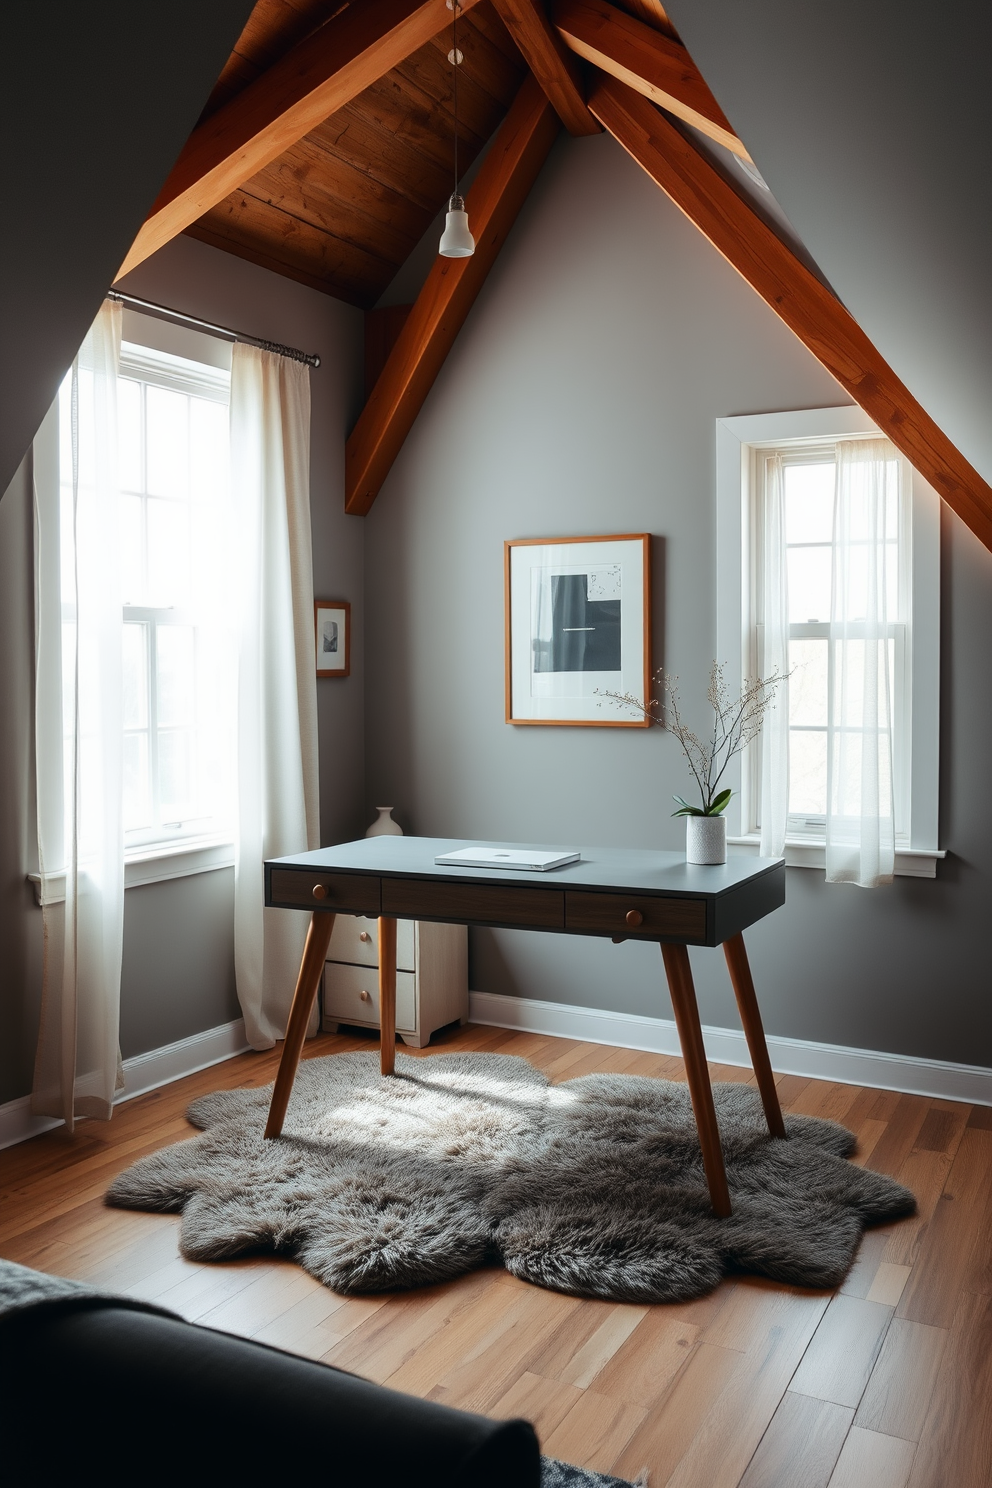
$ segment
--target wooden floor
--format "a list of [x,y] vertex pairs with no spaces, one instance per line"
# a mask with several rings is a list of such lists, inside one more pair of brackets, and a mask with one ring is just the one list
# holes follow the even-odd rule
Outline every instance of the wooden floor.
[[[992,1109],[784,1076],[778,1085],[785,1109],[837,1119],[858,1132],[858,1161],[902,1180],[919,1196],[919,1216],[867,1234],[852,1272],[838,1293],[809,1293],[749,1278],[726,1281],[708,1298],[683,1305],[633,1306],[578,1300],[537,1289],[494,1269],[421,1291],[351,1300],[336,1296],[288,1261],[261,1259],[217,1265],[191,1264],[177,1254],[177,1218],[106,1209],[100,1200],[110,1177],[140,1155],[192,1134],[182,1112],[192,1096],[215,1088],[264,1083],[273,1077],[275,1054],[246,1054],[118,1107],[112,1123],[83,1122],[72,1139],[56,1130],[0,1153],[0,1255],[158,1301],[191,1319],[335,1364],[415,1394],[498,1416],[524,1415],[534,1421],[547,1454],[632,1478],[647,1468],[651,1488],[986,1488],[992,1479]],[[474,1026],[439,1036],[425,1058],[440,1047],[495,1050],[527,1056],[557,1081],[598,1070],[681,1077],[680,1060]],[[323,1036],[306,1047],[308,1056],[356,1047],[356,1036]],[[747,1072],[715,1065],[714,1078],[748,1079]]]

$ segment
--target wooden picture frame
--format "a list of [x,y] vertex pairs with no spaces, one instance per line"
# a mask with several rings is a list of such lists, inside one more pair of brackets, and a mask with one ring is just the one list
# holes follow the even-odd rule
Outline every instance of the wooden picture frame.
[[649,699],[651,684],[650,533],[510,540],[504,543],[505,640],[505,722],[520,725],[644,728],[650,726],[643,716],[603,695],[609,691]]
[[350,602],[343,601],[315,600],[314,605],[314,624],[316,677],[341,678],[350,675],[351,611]]

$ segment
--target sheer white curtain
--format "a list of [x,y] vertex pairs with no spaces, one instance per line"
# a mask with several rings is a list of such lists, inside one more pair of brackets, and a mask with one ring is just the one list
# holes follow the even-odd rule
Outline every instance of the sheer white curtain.
[[235,962],[237,989],[249,1040],[254,1048],[268,1048],[284,1034],[308,924],[306,915],[263,908],[263,859],[319,847],[316,697],[309,480],[310,388],[306,365],[239,343],[233,349],[231,387],[232,504],[239,631],[238,738],[238,828],[235,887]]
[[[50,414],[35,446],[36,752],[39,863],[43,888],[45,953],[41,1018],[32,1099],[34,1113],[62,1117],[71,1130],[76,1116],[109,1117],[121,1081],[118,1042],[124,887],[122,797],[122,598],[119,566],[116,403],[121,334],[121,306],[106,301],[77,355],[57,409]],[[64,869],[65,904],[57,897]]]
[[894,447],[886,440],[842,441],[837,444],[834,513],[834,554],[830,634],[830,688],[828,734],[828,786],[826,832],[826,881],[851,882],[870,888],[892,880],[894,868],[893,676],[894,656],[893,630],[898,604],[897,555],[900,465]]
[[761,676],[767,677],[775,671],[784,679],[777,687],[763,722],[761,744],[761,776],[759,806],[761,856],[780,857],[784,854],[788,813],[789,777],[789,615],[783,459],[779,452],[765,456],[763,520],[760,561],[762,565],[760,628],[761,644],[758,664]]

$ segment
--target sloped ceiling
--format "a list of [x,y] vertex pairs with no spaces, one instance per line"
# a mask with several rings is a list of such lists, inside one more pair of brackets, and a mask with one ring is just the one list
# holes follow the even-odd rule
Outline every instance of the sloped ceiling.
[[937,8],[891,0],[835,0],[829,5],[766,0],[666,0],[667,8],[687,47],[807,248],[857,321],[928,412],[987,479],[992,480],[992,95],[989,85],[992,10],[971,0],[950,0]]
[[[374,305],[452,191],[454,129],[450,31],[423,45],[186,229],[192,236],[364,308]],[[504,117],[527,70],[522,57],[487,0],[465,13],[459,25],[459,47],[464,55],[458,99],[460,170],[466,171]],[[311,33],[348,8],[344,0],[298,0],[292,9],[282,0],[257,0],[254,11],[203,112],[205,121]]]
[[153,200],[196,120],[252,8],[252,0],[170,0],[166,3],[102,0],[51,7],[34,0],[9,0],[4,4],[0,136],[4,143],[5,220],[0,246],[0,491],[5,491]]

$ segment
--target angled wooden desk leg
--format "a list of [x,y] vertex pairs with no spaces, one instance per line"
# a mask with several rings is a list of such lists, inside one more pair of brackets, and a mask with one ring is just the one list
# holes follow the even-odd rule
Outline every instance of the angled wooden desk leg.
[[684,944],[663,942],[661,947],[687,1078],[713,1210],[717,1217],[728,1217],[732,1211],[719,1132],[687,949]]
[[281,1133],[305,1038],[310,1015],[317,992],[335,919],[334,912],[313,912],[286,1031],[285,1038],[264,1134],[265,1138],[277,1138]]
[[382,1075],[394,1074],[395,1054],[395,1013],[396,991],[397,925],[396,918],[380,917],[378,922],[379,964],[380,1065]]
[[770,1135],[784,1139],[786,1133],[774,1076],[771,1065],[743,937],[739,933],[724,942],[723,948],[765,1113]]

